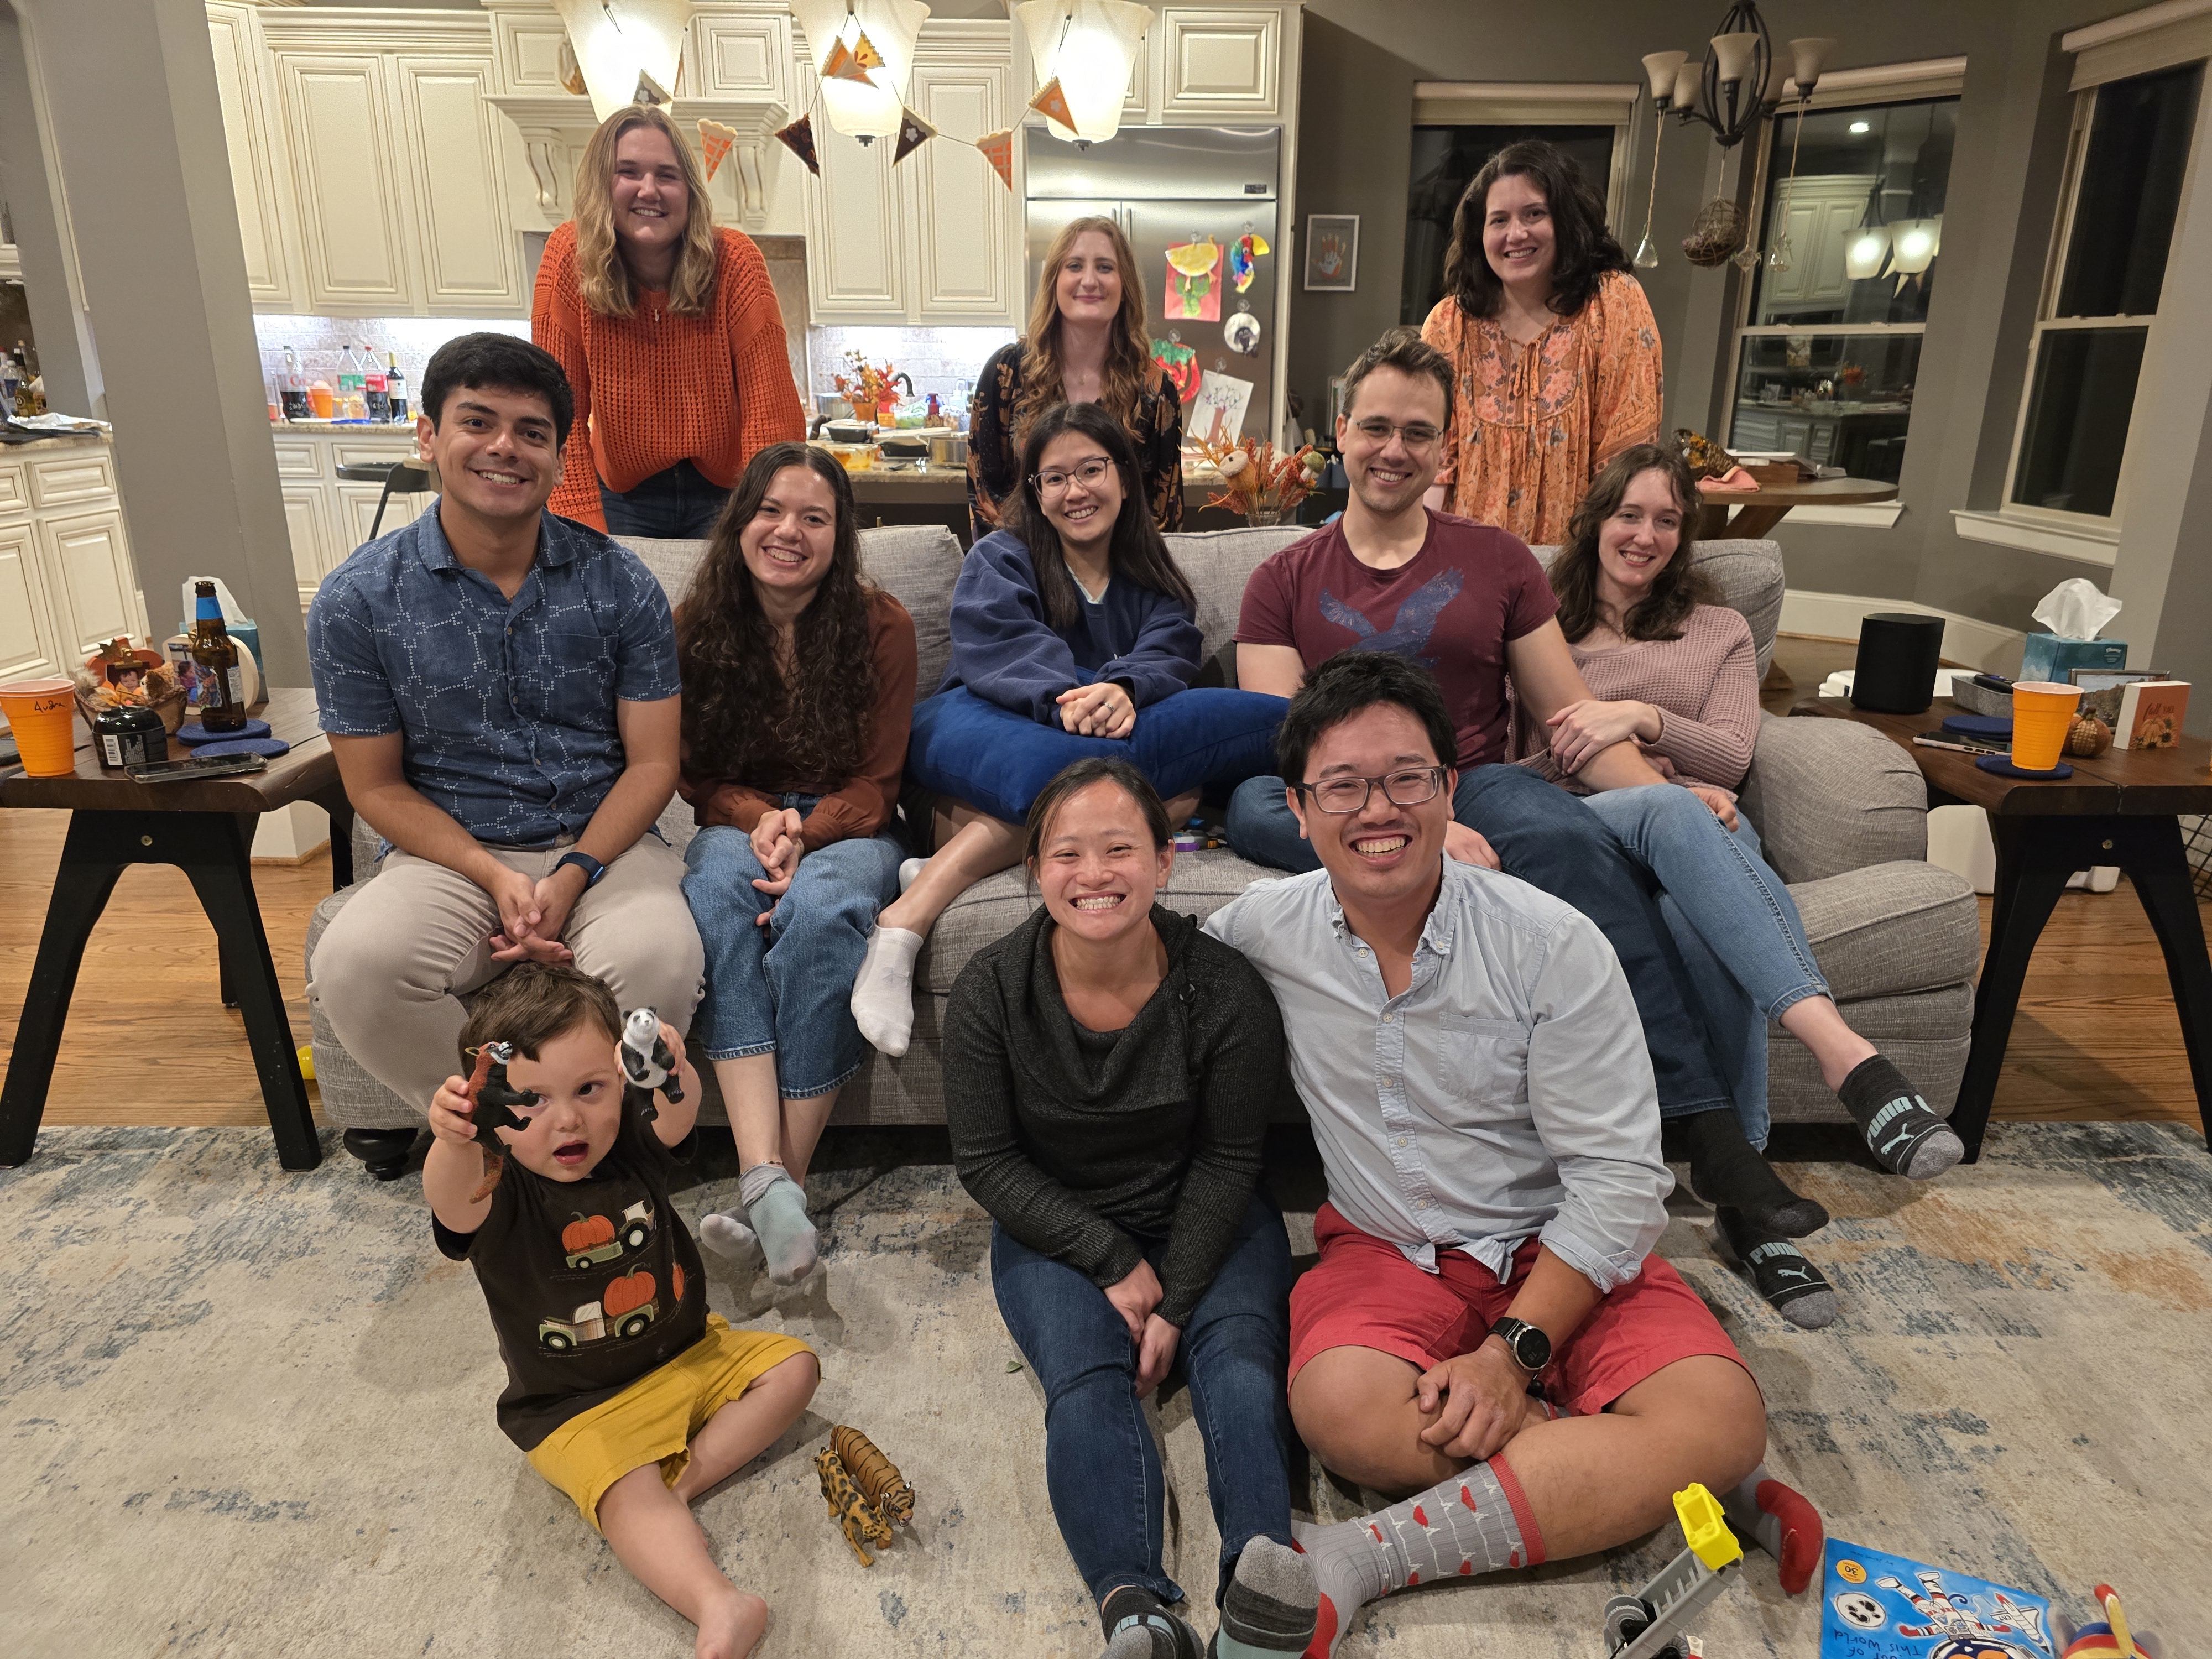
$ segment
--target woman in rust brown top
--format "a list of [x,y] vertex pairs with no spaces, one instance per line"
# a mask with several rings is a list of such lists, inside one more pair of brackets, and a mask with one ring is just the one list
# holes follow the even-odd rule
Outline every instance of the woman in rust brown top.
[[739,1152],[744,1212],[704,1218],[702,1237],[726,1254],[746,1251],[757,1234],[772,1276],[790,1283],[812,1266],[816,1240],[802,1198],[806,1166],[841,1089],[867,1053],[848,1006],[876,914],[896,893],[903,848],[890,830],[909,732],[918,661],[915,625],[901,603],[861,580],[853,497],[845,471],[823,452],[787,441],[760,451],[744,472],[676,617],[684,696],[682,791],[701,825],[687,852],[684,890],[706,945],[705,1051],[719,1082]]

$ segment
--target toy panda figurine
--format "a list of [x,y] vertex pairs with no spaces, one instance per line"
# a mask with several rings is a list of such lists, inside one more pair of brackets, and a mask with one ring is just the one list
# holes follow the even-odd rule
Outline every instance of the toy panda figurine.
[[672,1104],[684,1101],[678,1060],[660,1035],[661,1023],[654,1009],[641,1006],[625,1014],[620,1051],[621,1064],[627,1081],[644,1093],[641,1111],[647,1121],[657,1118],[657,1108],[651,1103],[651,1092],[658,1088]]

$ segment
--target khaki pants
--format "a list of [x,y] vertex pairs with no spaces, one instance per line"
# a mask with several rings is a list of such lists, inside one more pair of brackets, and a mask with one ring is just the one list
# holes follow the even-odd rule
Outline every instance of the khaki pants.
[[[490,895],[465,877],[438,864],[394,848],[378,873],[344,907],[319,941],[311,964],[310,999],[321,1007],[341,1044],[370,1074],[424,1114],[439,1085],[462,1068],[458,1046],[467,1015],[457,996],[480,988],[512,964],[493,960],[489,939],[501,921]],[[650,1006],[679,1031],[688,1030],[701,993],[703,963],[702,945],[680,885],[685,868],[682,857],[649,832],[608,866],[602,880],[579,897],[562,934],[580,969],[605,980],[623,1010]],[[537,881],[545,877],[568,848],[491,851],[502,863]]]

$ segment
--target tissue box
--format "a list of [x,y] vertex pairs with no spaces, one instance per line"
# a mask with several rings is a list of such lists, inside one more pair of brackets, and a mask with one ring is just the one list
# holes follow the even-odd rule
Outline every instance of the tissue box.
[[2077,668],[2125,668],[2129,647],[2125,642],[2108,639],[2080,640],[2043,632],[2027,634],[2018,680],[2067,683],[2069,671]]

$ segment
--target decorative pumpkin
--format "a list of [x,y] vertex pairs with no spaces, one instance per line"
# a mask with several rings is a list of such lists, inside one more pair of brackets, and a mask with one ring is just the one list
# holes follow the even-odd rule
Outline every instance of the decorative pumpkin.
[[2104,754],[2112,745],[2114,738],[2111,728],[2103,721],[2092,716],[2082,715],[2075,717],[2069,728],[2065,745],[2065,752],[2079,757],[2092,757]]
[[585,1216],[580,1212],[572,1212],[576,1218],[562,1229],[562,1238],[564,1250],[572,1254],[586,1252],[613,1241],[617,1231],[611,1218],[601,1215]]
[[657,1282],[649,1272],[641,1268],[611,1280],[606,1287],[601,1299],[605,1316],[611,1321],[633,1310],[643,1306],[653,1299]]

